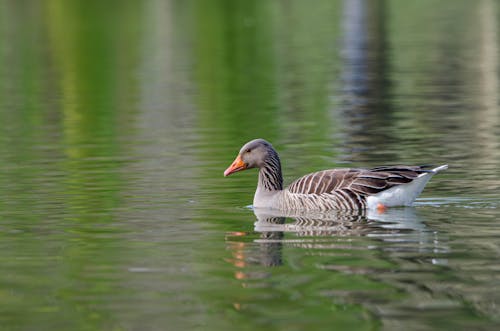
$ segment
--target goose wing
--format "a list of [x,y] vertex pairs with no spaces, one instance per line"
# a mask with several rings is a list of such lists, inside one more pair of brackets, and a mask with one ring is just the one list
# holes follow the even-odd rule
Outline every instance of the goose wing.
[[287,189],[290,193],[307,194],[314,194],[319,195],[327,193],[343,192],[349,195],[356,195],[359,197],[364,197],[378,193],[394,186],[410,182],[423,173],[432,172],[424,166],[383,166],[370,169],[333,169],[320,171],[306,175],[292,182]]

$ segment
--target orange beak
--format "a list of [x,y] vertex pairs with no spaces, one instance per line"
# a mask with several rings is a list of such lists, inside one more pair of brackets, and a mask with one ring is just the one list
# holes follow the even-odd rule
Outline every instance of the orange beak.
[[242,160],[240,156],[241,155],[238,155],[231,165],[224,171],[224,176],[227,176],[233,173],[246,169],[246,165]]

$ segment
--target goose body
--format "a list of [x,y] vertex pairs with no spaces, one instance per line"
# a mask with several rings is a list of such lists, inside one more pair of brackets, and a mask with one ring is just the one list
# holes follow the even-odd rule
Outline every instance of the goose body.
[[224,172],[224,176],[250,168],[259,168],[259,174],[258,183],[253,202],[253,207],[276,209],[286,211],[295,210],[314,211],[371,209],[398,206],[410,206],[422,191],[431,177],[439,171],[447,169],[447,164],[431,169],[424,166],[383,166],[370,169],[348,168],[324,170],[308,174],[294,181],[287,187],[283,189],[283,183],[280,160],[277,153],[270,143],[262,139],[256,139],[244,144],[235,160]]

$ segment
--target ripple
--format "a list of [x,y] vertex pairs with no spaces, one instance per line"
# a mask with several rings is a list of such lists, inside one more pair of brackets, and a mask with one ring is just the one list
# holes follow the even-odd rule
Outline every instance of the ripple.
[[482,208],[480,209],[489,208],[493,208],[495,209],[499,207],[500,203],[497,198],[482,198],[474,197],[476,198],[466,197],[444,197],[440,198],[418,198],[413,206],[418,207],[447,207],[470,208]]

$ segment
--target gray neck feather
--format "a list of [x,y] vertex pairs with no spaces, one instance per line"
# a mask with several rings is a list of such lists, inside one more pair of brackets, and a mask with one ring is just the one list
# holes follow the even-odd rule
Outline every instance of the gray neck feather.
[[282,176],[280,160],[277,153],[273,150],[271,150],[265,162],[264,166],[260,168],[259,173],[259,183],[258,185],[268,191],[275,191],[283,189],[283,180]]

